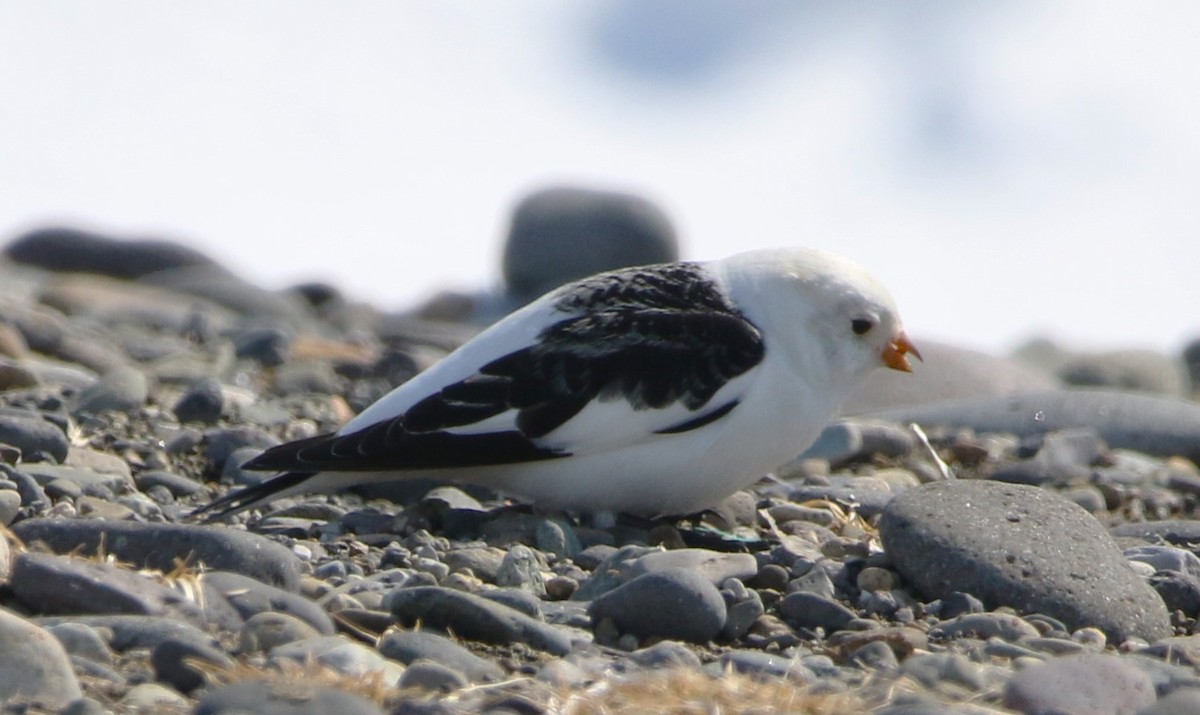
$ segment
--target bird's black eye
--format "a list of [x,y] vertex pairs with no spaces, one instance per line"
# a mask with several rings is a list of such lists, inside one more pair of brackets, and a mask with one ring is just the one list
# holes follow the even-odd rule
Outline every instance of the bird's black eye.
[[851,327],[853,332],[859,336],[864,335],[870,331],[875,325],[875,321],[867,318],[856,318],[851,321]]

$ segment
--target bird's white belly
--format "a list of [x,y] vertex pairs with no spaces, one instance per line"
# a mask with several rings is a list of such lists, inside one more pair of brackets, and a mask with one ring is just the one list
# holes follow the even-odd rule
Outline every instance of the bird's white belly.
[[815,397],[805,385],[781,381],[794,376],[786,375],[779,380],[761,380],[741,404],[726,417],[704,427],[678,434],[656,435],[647,442],[613,450],[530,463],[466,471],[453,475],[461,480],[483,484],[550,507],[588,511],[616,511],[651,516],[693,513],[712,506],[732,493],[751,484],[810,445],[836,409],[836,404],[814,404]]

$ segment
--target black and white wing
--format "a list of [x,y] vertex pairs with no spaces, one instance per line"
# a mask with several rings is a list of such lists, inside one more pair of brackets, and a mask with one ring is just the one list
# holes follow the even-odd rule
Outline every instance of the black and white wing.
[[734,410],[740,397],[727,389],[718,402],[713,396],[762,361],[765,348],[760,330],[736,309],[709,273],[700,265],[681,263],[622,270],[589,278],[560,289],[488,329],[437,365],[388,394],[336,433],[274,447],[245,465],[246,469],[298,472],[373,472],[471,468],[558,458],[637,443],[704,427]]

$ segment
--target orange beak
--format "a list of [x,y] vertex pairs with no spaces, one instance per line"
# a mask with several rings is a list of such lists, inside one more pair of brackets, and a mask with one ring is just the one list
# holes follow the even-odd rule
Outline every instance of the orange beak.
[[924,360],[915,346],[904,332],[900,331],[885,348],[882,353],[882,361],[888,368],[905,372],[912,372],[912,367],[907,357],[910,353],[919,360]]

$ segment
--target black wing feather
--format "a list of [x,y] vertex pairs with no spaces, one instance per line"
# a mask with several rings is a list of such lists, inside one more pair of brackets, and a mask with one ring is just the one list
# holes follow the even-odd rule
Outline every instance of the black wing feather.
[[[244,466],[249,469],[367,471],[443,468],[506,464],[568,456],[568,452],[540,447],[534,441],[568,422],[592,400],[626,400],[635,409],[660,409],[678,402],[698,413],[726,383],[761,362],[765,350],[760,330],[728,301],[715,284],[695,264],[669,264],[614,272],[587,279],[560,291],[553,300],[564,317],[543,330],[535,344],[487,363],[477,373],[414,404],[405,414],[346,435],[329,435],[274,447]],[[516,429],[478,434],[456,434],[451,430],[511,411],[516,410]],[[661,431],[670,434],[696,429],[724,416],[737,405],[735,401]]]

